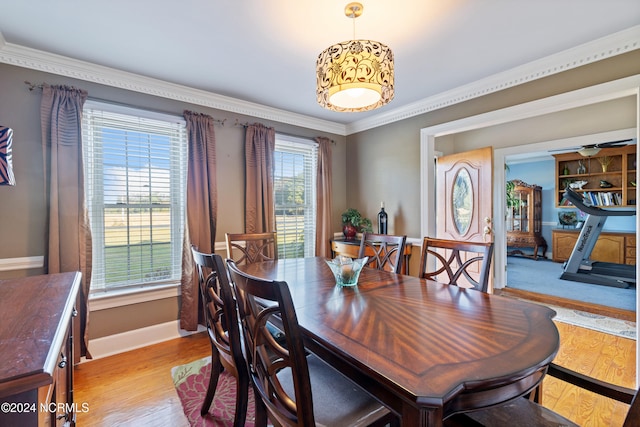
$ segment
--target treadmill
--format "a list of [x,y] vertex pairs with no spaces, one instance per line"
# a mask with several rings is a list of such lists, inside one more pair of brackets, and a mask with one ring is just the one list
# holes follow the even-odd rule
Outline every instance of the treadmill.
[[563,265],[563,272],[560,277],[561,279],[622,288],[628,288],[631,284],[636,285],[636,265],[631,265],[594,261],[590,260],[591,253],[598,239],[604,224],[609,216],[629,216],[636,215],[635,210],[631,211],[604,209],[586,204],[582,196],[571,188],[567,188],[565,192],[564,197],[580,210],[588,215],[585,221],[570,257]]

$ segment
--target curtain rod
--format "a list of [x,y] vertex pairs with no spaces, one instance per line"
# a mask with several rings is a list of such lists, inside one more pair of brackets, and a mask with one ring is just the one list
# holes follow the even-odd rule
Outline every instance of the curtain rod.
[[[233,126],[247,128],[250,124],[251,123],[245,122],[241,122],[236,118],[235,122]],[[277,134],[298,138],[308,138],[299,135],[276,131]],[[330,143],[335,146],[336,142],[332,139],[330,139]]]
[[[42,89],[45,84],[34,84],[28,81],[23,82],[28,86],[28,90],[32,91],[36,89]],[[238,127],[242,127],[246,129],[250,124],[249,122],[240,122],[237,117],[233,126]],[[218,124],[224,127],[227,119],[217,119],[212,117],[214,123]],[[282,132],[276,132],[285,135],[295,137],[300,137],[300,135],[295,135]],[[96,98],[90,98],[97,101],[108,102],[114,103],[112,101],[104,100]],[[331,139],[331,143],[335,145],[335,141]],[[166,114],[172,114],[170,113],[165,113]]]
[[[100,99],[102,98],[89,97],[89,99],[95,101],[102,102],[114,105],[121,105],[125,107],[131,107],[130,105],[122,104],[110,100]],[[28,90],[32,91],[36,89],[43,89],[45,83],[39,84],[34,84],[28,81],[23,82],[28,86]],[[134,108],[144,109],[150,111],[154,111],[159,113],[171,115],[178,117],[180,115],[174,113],[165,111],[153,110],[149,108],[133,107]],[[218,124],[223,127],[227,119],[216,119],[212,117],[215,124]]]

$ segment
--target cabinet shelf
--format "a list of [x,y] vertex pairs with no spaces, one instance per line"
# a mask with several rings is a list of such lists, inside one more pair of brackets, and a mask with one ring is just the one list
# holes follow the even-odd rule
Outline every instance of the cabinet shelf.
[[[554,155],[556,162],[556,195],[555,206],[559,208],[574,206],[564,199],[564,189],[572,182],[587,181],[580,190],[576,190],[590,200],[595,206],[616,207],[636,206],[636,189],[629,183],[635,179],[636,167],[635,162],[636,144],[624,146],[601,149],[597,155],[590,157],[584,157],[577,153],[566,153]],[[609,162],[605,172],[601,163],[604,157],[608,157]],[[605,188],[600,187],[600,181],[606,181],[613,186]]]
[[[612,187],[608,188],[601,188],[585,189],[581,190],[577,189],[573,190],[579,193],[592,192],[605,192],[622,191],[622,187]],[[561,193],[564,193],[564,190],[560,190]]]

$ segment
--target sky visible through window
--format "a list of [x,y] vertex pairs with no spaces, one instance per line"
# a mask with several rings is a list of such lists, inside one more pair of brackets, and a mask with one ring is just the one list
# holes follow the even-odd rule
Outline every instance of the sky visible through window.
[[170,138],[166,136],[114,128],[102,128],[103,143],[104,191],[105,204],[127,203],[127,197],[141,201],[146,197],[154,196],[164,198],[169,196],[170,174]]
[[293,177],[303,172],[304,162],[304,155],[300,154],[296,154],[279,151],[275,151],[275,157],[276,171],[275,176],[289,177]]

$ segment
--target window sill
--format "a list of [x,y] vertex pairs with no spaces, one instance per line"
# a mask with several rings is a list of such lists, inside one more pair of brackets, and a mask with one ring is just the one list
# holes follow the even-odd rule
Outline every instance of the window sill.
[[180,295],[180,283],[174,283],[151,288],[114,291],[98,295],[89,296],[89,310],[92,312],[130,305],[168,298],[173,298]]

